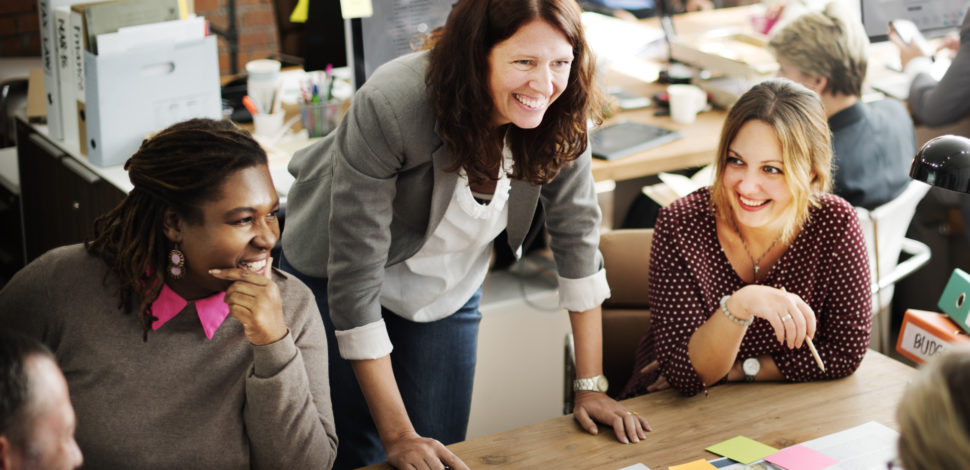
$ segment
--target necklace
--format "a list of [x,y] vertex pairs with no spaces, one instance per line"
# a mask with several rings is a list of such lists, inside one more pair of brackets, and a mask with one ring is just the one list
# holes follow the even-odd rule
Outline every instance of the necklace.
[[745,252],[753,264],[753,281],[757,281],[760,262],[775,246],[781,239],[781,235],[779,235],[759,257],[755,259],[752,255],[740,230],[732,211],[731,216],[732,224],[740,239]]

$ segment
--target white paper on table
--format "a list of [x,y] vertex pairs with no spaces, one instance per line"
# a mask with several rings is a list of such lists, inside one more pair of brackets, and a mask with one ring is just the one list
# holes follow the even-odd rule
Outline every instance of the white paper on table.
[[878,422],[871,421],[864,424],[802,443],[802,445],[837,460],[839,462],[826,470],[884,470],[888,461],[895,459],[897,455],[898,432]]
[[648,467],[641,463],[636,463],[636,464],[618,469],[621,470],[650,470],[649,467]]

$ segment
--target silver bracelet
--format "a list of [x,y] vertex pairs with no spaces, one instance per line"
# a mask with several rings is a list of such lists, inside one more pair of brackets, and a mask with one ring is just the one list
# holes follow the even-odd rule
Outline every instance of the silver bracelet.
[[726,303],[730,296],[731,295],[726,295],[721,298],[720,303],[720,307],[723,313],[727,316],[729,320],[738,325],[747,327],[753,323],[754,317],[751,317],[746,320],[742,320],[730,313],[727,308]]

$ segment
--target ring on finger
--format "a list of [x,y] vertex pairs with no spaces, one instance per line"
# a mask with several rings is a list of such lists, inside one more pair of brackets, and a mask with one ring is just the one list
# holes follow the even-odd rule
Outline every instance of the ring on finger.
[[792,317],[793,316],[789,313],[782,317],[781,320],[783,323],[791,319]]

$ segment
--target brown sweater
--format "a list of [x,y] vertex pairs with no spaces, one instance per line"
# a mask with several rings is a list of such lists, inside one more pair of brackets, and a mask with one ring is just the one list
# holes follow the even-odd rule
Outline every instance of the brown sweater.
[[207,341],[192,304],[158,330],[150,332],[145,343],[136,315],[123,313],[118,307],[117,277],[110,275],[105,286],[106,264],[77,245],[53,249],[20,271],[0,293],[0,326],[19,329],[45,342],[54,352],[67,379],[78,422],[77,439],[84,455],[85,468],[204,469],[276,468],[305,469],[331,468],[336,453],[336,436],[329,392],[326,337],[312,293],[299,281],[277,271],[273,278],[280,290],[285,320],[291,333],[276,343],[254,347],[244,337],[242,325],[230,315],[211,339]]

